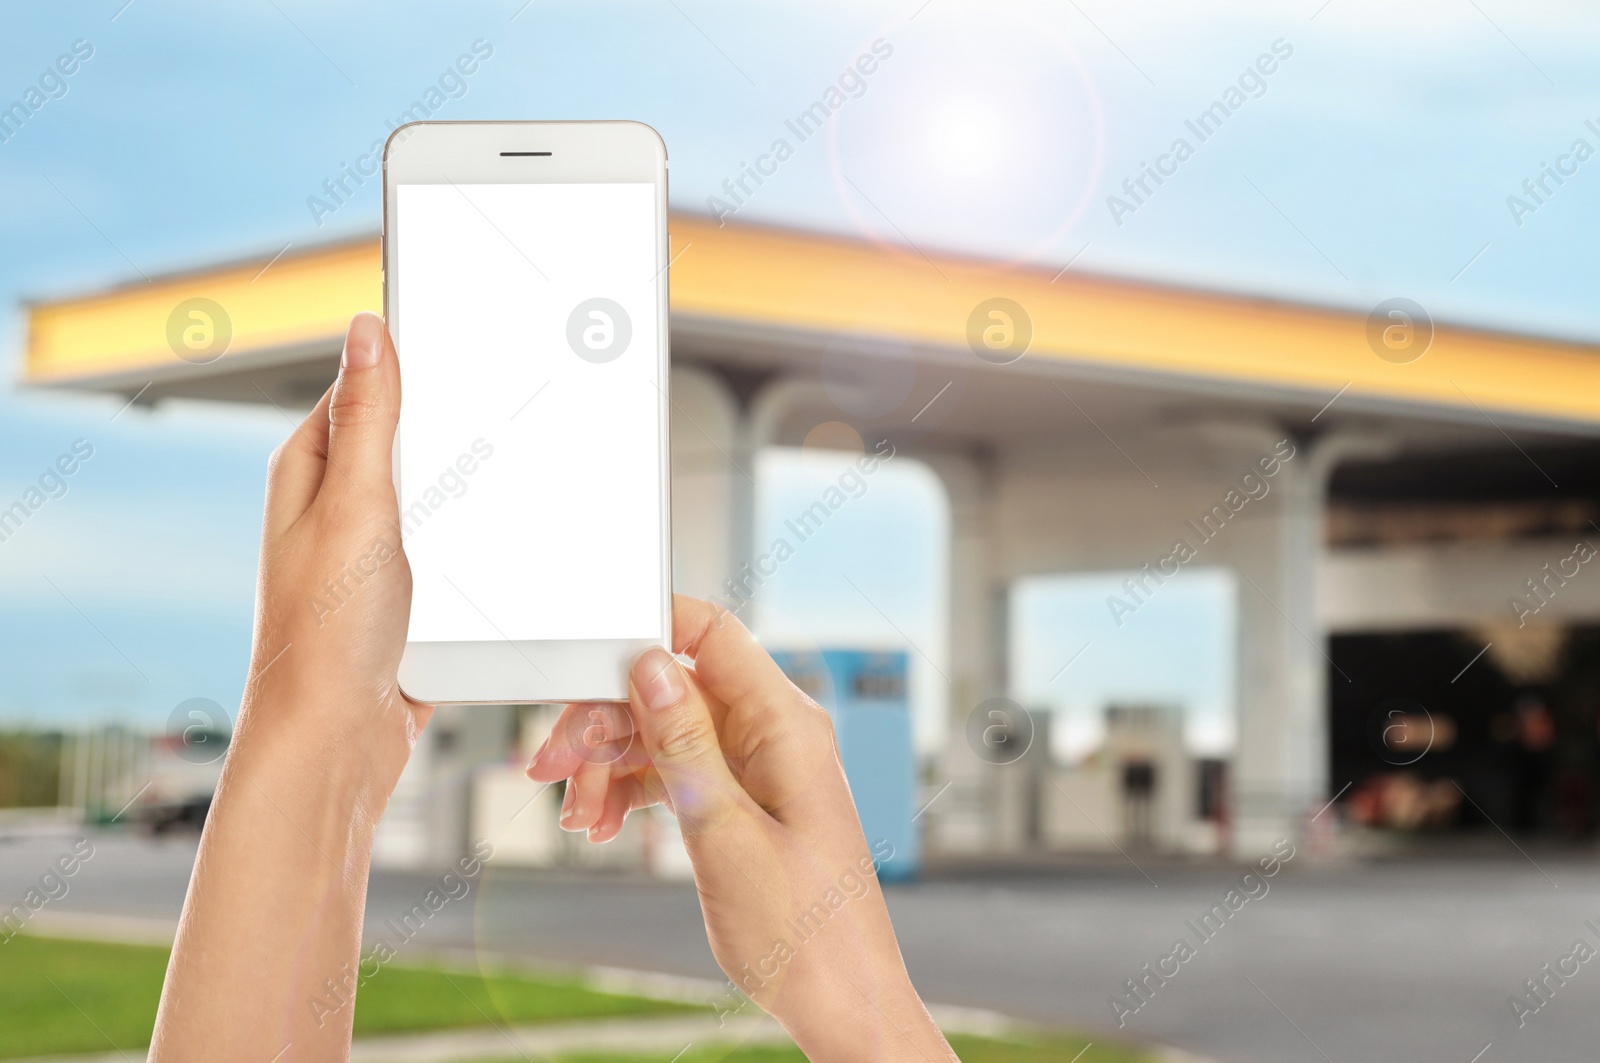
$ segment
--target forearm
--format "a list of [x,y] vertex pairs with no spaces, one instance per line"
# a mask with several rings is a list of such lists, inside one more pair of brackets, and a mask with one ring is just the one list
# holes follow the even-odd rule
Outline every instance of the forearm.
[[161,1063],[263,1057],[292,1044],[294,1060],[345,1059],[348,1051],[372,831],[388,789],[374,786],[361,756],[340,755],[310,735],[241,733],[230,756],[203,836],[163,994],[150,1058]]
[[[375,824],[432,709],[406,700],[395,680],[410,616],[410,573],[399,543],[392,458],[400,401],[398,361],[381,319],[365,312],[353,318],[335,383],[269,461],[251,677],[195,866],[157,1017],[151,1057],[159,1063],[246,1060],[262,1063],[347,1059],[372,837]],[[334,595],[337,610],[325,607],[329,588],[349,570],[345,560],[372,556],[380,546],[385,563],[360,584],[360,593]]]
[[859,966],[848,973],[840,972],[831,983],[798,988],[782,1018],[783,1025],[809,1059],[819,1063],[884,1063],[891,1060],[912,1063],[943,1063],[957,1058],[924,1006],[902,967],[895,963],[894,969],[876,971]]
[[796,949],[791,974],[773,1011],[808,1058],[819,1063],[906,1061],[937,1063],[957,1059],[917,994],[906,970],[881,892],[877,890],[853,903],[859,905],[855,912],[844,910],[833,919],[847,918]]

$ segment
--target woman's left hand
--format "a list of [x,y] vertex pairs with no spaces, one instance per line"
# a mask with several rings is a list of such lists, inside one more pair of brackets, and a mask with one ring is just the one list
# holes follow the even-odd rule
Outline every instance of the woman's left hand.
[[150,1056],[157,1063],[261,1058],[343,1059],[348,1057],[367,879],[376,824],[432,710],[401,693],[396,676],[408,628],[411,588],[392,478],[392,451],[400,404],[399,366],[385,324],[373,314],[359,314],[350,325],[336,383],[271,459],[261,553],[252,662],[226,764],[207,821],[162,996]]
[[393,481],[392,452],[400,405],[400,376],[394,347],[382,319],[365,312],[352,319],[337,381],[300,426],[274,453],[270,461],[251,676],[240,718],[239,744],[316,738],[341,746],[341,755],[359,750],[386,800],[431,709],[408,699],[395,681],[406,637],[411,597],[411,574],[401,543],[401,527]]

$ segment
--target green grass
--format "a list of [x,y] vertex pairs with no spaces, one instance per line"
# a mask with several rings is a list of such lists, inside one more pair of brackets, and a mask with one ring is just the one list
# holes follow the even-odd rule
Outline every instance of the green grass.
[[41,938],[23,934],[0,945],[0,1058],[62,1052],[102,1052],[117,1048],[136,1048],[148,1045],[169,951],[164,948],[94,943]]
[[[169,952],[168,948],[85,942],[24,934],[0,945],[0,1060],[22,1056],[141,1049],[148,1046]],[[604,1017],[682,1014],[705,1010],[688,1005],[599,992],[574,980],[506,972],[483,976],[427,967],[406,967],[386,965],[358,993],[354,1027],[357,1036],[504,1023],[532,1023]],[[1067,1063],[1085,1047],[1084,1038],[1059,1037],[1006,1041],[956,1035],[951,1040],[964,1063]],[[676,1063],[804,1063],[804,1056],[794,1047],[695,1046],[678,1058]],[[1154,1057],[1127,1047],[1097,1043],[1082,1054],[1077,1063],[1154,1063]],[[670,1063],[672,1054],[590,1055],[563,1056],[559,1063]]]
[[506,1023],[536,1023],[638,1015],[668,1015],[703,1012],[710,1010],[680,1003],[599,992],[575,980],[510,973],[481,977],[425,968],[386,967],[358,991],[354,1025],[355,1036]]
[[1078,1063],[1156,1063],[1156,1057],[1147,1052],[1120,1045],[1094,1043],[1084,1052],[1084,1046],[1091,1043],[1082,1038],[1056,1037],[1003,1042],[990,1039],[957,1035],[950,1038],[952,1046],[965,1063],[1066,1063],[1083,1051]]
[[[55,939],[24,934],[0,945],[0,1059],[45,1054],[143,1048],[149,1044],[169,952],[168,948]],[[687,1005],[595,991],[573,980],[494,972],[485,977],[425,967],[390,966],[383,967],[358,993],[355,1020],[356,1035],[486,1025],[490,1022],[536,1023],[607,1016],[676,1014],[700,1010]]]
[[[1123,1046],[1096,1044],[1083,1051],[1087,1042],[1081,1038],[1059,1037],[1005,1041],[955,1034],[949,1039],[963,1063],[1067,1063],[1082,1054],[1076,1063],[1157,1063],[1153,1055]],[[794,1047],[746,1047],[709,1045],[694,1047],[676,1058],[676,1063],[806,1063],[806,1057]],[[610,1055],[582,1054],[559,1057],[551,1063],[670,1063],[674,1058],[670,1052],[656,1055]],[[484,1063],[526,1063],[517,1059],[488,1061]]]

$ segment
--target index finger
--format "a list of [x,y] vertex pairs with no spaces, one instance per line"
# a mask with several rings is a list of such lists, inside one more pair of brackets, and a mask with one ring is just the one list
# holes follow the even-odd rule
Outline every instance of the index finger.
[[794,694],[804,697],[767,652],[736,616],[725,608],[714,603],[681,595],[673,595],[673,649],[694,659],[696,673],[702,685],[716,698],[731,707],[735,705],[783,712],[792,710]]

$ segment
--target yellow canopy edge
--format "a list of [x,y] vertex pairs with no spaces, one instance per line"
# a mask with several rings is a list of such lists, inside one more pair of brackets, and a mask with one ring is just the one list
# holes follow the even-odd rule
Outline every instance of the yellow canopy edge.
[[176,307],[192,298],[209,298],[224,308],[231,321],[233,338],[218,367],[242,356],[339,338],[355,312],[382,309],[382,282],[378,240],[322,248],[300,255],[286,253],[269,265],[265,259],[167,277],[101,294],[30,305],[24,382],[40,384],[71,384],[74,380],[146,368],[153,374],[185,366],[168,342],[168,322]]
[[[968,319],[979,302],[1005,297],[1023,306],[1035,330],[1029,355],[1109,368],[1318,393],[1348,392],[1393,401],[1500,411],[1556,420],[1600,423],[1600,351],[1597,347],[1438,325],[1426,355],[1406,365],[1385,361],[1368,345],[1366,315],[1100,277],[942,255],[829,236],[748,225],[720,225],[702,216],[673,216],[672,312],[699,321],[802,334],[862,333],[950,347],[966,346]],[[336,344],[353,312],[382,308],[379,241],[372,239],[166,277],[96,295],[29,305],[25,383],[70,385],[109,375],[183,368],[167,339],[168,319],[183,300],[204,296],[227,309],[234,338],[218,369],[233,359],[312,344]]]

